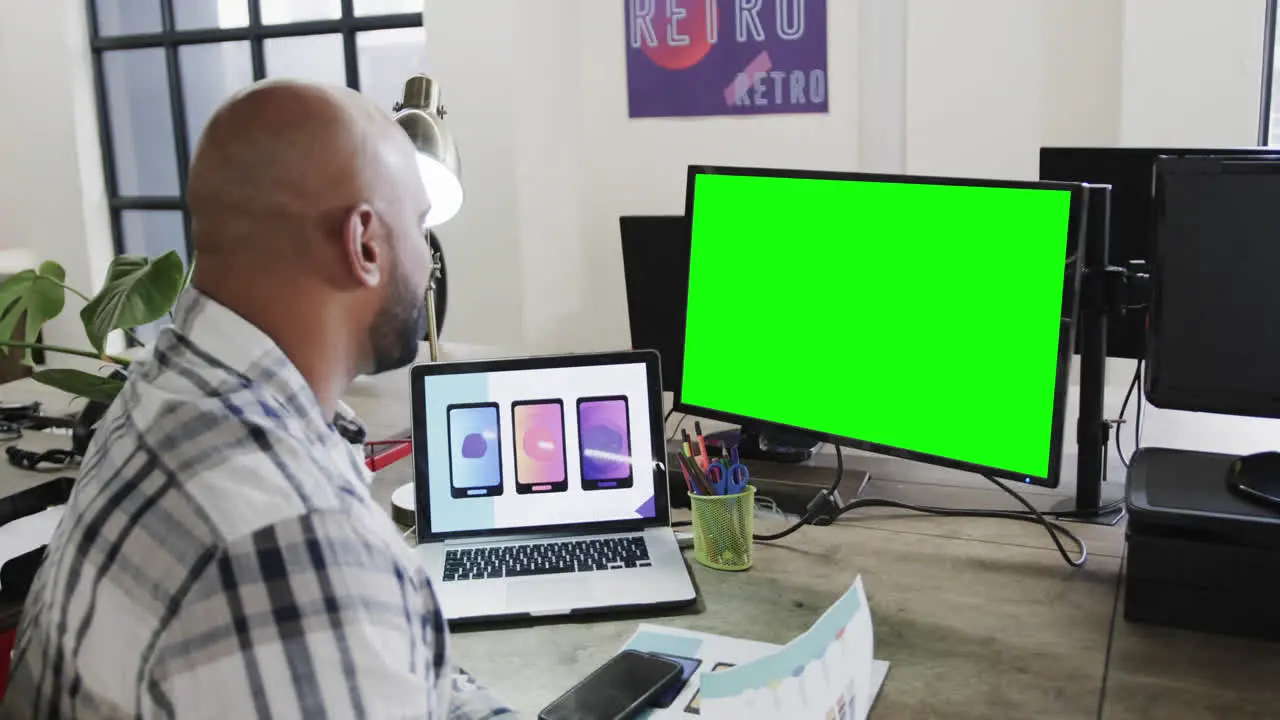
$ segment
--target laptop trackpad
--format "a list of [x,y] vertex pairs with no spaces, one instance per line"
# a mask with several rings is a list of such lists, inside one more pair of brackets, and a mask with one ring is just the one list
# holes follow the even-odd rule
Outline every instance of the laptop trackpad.
[[507,582],[507,603],[509,608],[519,611],[558,610],[566,610],[583,606],[584,602],[590,602],[590,583],[578,578],[569,578],[562,575],[554,577],[521,579]]

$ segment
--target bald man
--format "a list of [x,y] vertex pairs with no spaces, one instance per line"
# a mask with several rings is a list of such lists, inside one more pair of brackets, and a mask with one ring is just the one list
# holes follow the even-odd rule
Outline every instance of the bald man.
[[504,718],[512,715],[467,675],[450,667],[445,624],[428,581],[386,513],[371,498],[362,458],[334,429],[341,397],[354,376],[402,367],[414,360],[424,329],[423,298],[431,264],[422,229],[430,207],[408,138],[384,112],[350,90],[280,82],[255,85],[227,102],[212,118],[194,156],[188,191],[197,261],[193,284],[180,301],[173,326],[160,334],[148,358],[133,364],[125,387],[98,428],[69,503],[27,602],[2,715],[23,718]]

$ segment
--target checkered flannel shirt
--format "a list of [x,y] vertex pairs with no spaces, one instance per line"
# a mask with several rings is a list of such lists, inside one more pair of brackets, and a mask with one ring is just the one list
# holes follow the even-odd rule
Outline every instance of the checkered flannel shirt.
[[134,364],[130,379],[97,431],[67,509],[27,600],[2,713],[5,718],[441,718],[475,720],[515,716],[449,661],[446,625],[426,576],[385,511],[371,499],[364,461],[323,416],[315,396],[296,368],[267,336],[227,309],[192,289],[181,300],[173,329],[162,332],[149,359]]

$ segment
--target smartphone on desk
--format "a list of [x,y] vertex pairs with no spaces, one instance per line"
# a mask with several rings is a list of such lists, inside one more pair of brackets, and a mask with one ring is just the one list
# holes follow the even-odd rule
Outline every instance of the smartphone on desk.
[[635,717],[650,706],[650,702],[680,680],[683,666],[673,660],[632,650],[623,650],[541,711],[538,716],[539,720],[627,720]]

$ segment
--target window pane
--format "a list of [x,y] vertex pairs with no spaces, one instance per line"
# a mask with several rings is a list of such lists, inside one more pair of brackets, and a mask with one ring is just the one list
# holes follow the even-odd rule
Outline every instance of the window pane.
[[174,0],[173,7],[175,18],[175,24],[178,29],[207,28],[228,28],[245,27],[250,22],[246,0],[200,0],[196,2]]
[[426,72],[426,47],[424,30],[420,27],[363,32],[357,35],[357,51],[360,85],[360,90],[389,113],[395,103],[402,98],[404,83],[410,76]]
[[218,106],[234,92],[252,83],[253,79],[250,47],[247,41],[181,46],[179,50],[179,62],[190,147],[193,153],[198,139],[209,119]]
[[338,34],[318,35],[268,39],[264,45],[264,56],[266,73],[269,78],[288,78],[306,80],[337,85],[346,85],[345,61],[342,36]]
[[124,254],[157,257],[175,249],[185,259],[186,255],[185,242],[185,230],[182,211],[124,210],[121,214],[122,243]]
[[263,24],[279,24],[313,20],[334,19],[341,17],[341,0],[261,0],[261,15]]
[[1269,102],[1268,136],[1266,140],[1267,145],[1272,146],[1280,145],[1280,63],[1276,62],[1280,59],[1280,32],[1276,32],[1273,45],[1270,49],[1272,61],[1276,66],[1272,75],[1272,84]]
[[354,11],[357,16],[409,13],[421,13],[425,9],[422,0],[354,0]]
[[160,47],[143,49],[105,52],[103,56],[103,68],[117,184],[120,195],[175,196],[179,194],[176,151],[164,52]]
[[95,0],[99,36],[156,32],[160,32],[162,28],[159,0]]

